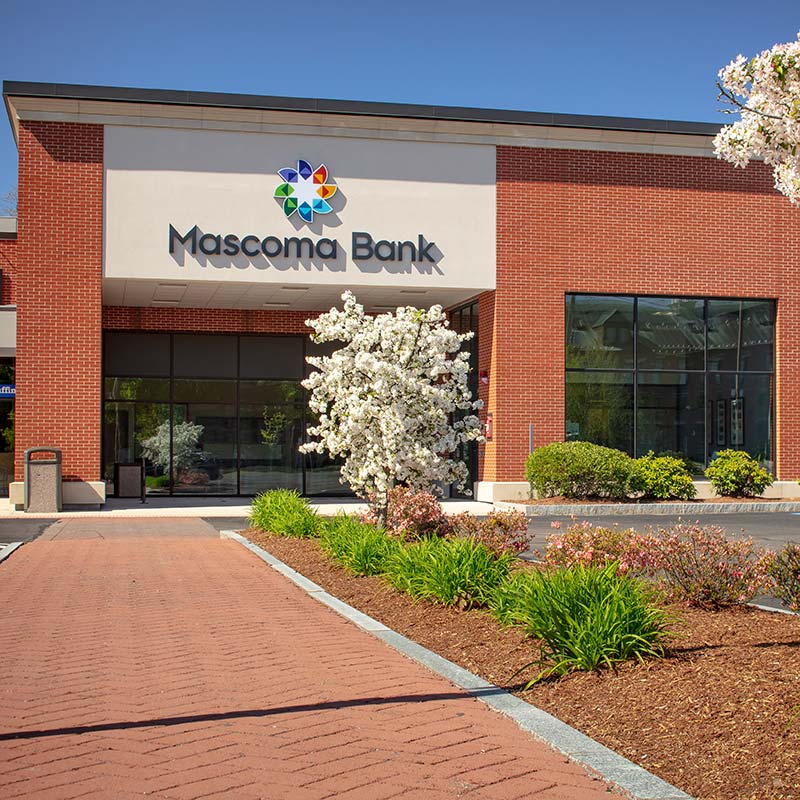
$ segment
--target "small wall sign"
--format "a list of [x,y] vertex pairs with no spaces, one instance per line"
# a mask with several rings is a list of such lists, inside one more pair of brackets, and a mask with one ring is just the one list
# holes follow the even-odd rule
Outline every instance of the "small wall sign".
[[15,385],[0,384],[0,398],[15,398]]

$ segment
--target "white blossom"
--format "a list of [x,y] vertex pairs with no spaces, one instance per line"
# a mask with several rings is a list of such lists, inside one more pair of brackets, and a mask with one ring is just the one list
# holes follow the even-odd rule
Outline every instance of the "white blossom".
[[472,399],[468,383],[469,353],[460,351],[461,344],[473,336],[452,331],[441,306],[435,305],[428,310],[400,306],[394,313],[369,316],[350,291],[343,293],[344,310],[335,308],[308,322],[314,342],[338,342],[342,345],[329,356],[306,358],[316,370],[302,384],[309,392],[309,406],[319,420],[307,431],[313,439],[300,447],[303,452],[327,452],[334,457],[342,457],[341,481],[373,505],[380,518],[385,509],[387,491],[399,483],[420,489],[431,489],[440,483],[454,483],[462,488],[468,476],[466,464],[451,457],[460,443],[482,440],[479,418],[473,412],[482,406],[482,401]]
[[713,140],[716,156],[744,168],[752,158],[760,158],[773,168],[776,189],[788,197],[792,203],[800,203],[800,32],[796,41],[776,45],[749,60],[740,55],[718,73],[721,97],[733,107],[728,113],[740,113],[741,118],[732,124],[724,127]]

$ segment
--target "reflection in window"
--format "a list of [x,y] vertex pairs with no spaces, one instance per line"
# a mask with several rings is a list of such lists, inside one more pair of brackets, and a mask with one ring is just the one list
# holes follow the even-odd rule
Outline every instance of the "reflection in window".
[[639,369],[678,370],[704,370],[705,349],[704,301],[695,299],[653,298],[638,298],[637,359]]
[[773,367],[774,319],[774,304],[770,301],[736,300],[708,300],[708,347],[709,369],[724,371],[771,371]]
[[242,404],[240,408],[239,430],[241,494],[254,494],[270,489],[281,488],[302,490],[302,454],[297,450],[302,442],[303,422],[303,410],[301,406],[262,404]]
[[722,373],[708,373],[708,404],[711,430],[710,458],[720,450],[728,448],[745,450],[767,467],[771,472],[774,468],[774,458],[771,443],[772,420],[771,415],[774,404],[774,385],[773,376],[768,374]]
[[634,297],[624,297],[580,295],[568,295],[566,307],[566,363],[568,368],[631,368],[633,364]]
[[630,452],[633,446],[633,385],[631,375],[623,373],[585,372],[568,372],[566,388],[566,440],[584,440]]

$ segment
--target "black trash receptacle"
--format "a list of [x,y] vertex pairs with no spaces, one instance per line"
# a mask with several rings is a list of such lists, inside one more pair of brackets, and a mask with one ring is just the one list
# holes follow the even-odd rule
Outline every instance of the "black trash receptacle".
[[115,489],[114,496],[120,498],[143,497],[143,485],[144,481],[143,464],[135,462],[131,463],[125,463],[119,462],[114,464],[114,485]]

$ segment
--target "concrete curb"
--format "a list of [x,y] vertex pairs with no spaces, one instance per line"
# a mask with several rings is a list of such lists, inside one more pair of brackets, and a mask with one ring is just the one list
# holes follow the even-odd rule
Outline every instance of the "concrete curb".
[[314,598],[408,657],[455,684],[499,712],[509,717],[522,729],[574,761],[589,768],[636,800],[693,800],[689,795],[578,731],[550,714],[524,701],[416,643],[336,598],[269,553],[234,531],[220,531],[220,538],[237,541],[305,591]]
[[10,543],[0,551],[0,563],[12,555],[13,552],[21,546],[22,546],[23,542],[14,542]]
[[497,501],[493,504],[496,510],[512,510],[523,511],[528,517],[545,516],[573,516],[580,517],[603,516],[627,516],[650,515],[677,516],[696,518],[708,514],[747,513],[800,512],[800,502],[795,501],[743,502],[717,503],[710,502],[698,503],[612,503],[543,505],[516,503],[505,501]]

